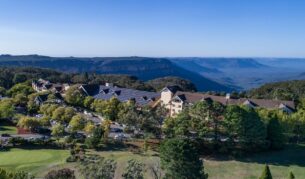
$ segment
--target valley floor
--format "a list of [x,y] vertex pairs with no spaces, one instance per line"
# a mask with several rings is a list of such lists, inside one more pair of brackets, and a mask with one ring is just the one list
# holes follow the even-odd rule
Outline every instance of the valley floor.
[[[285,150],[269,153],[263,153],[237,159],[232,159],[225,157],[218,156],[205,158],[204,164],[205,170],[209,175],[209,178],[215,179],[226,178],[230,179],[241,178],[258,178],[262,171],[264,164],[269,164],[272,174],[274,178],[287,178],[289,171],[291,171],[295,174],[296,178],[305,178],[305,145],[290,145]],[[77,163],[66,163],[65,160],[69,154],[69,150],[41,149],[11,149],[10,151],[4,152],[0,152],[0,167],[7,168],[13,170],[24,170],[30,172],[40,178],[50,170],[66,167],[70,168],[77,169]],[[151,178],[150,167],[154,165],[159,165],[159,161],[158,154],[150,151],[146,154],[135,154],[126,150],[119,150],[117,151],[100,151],[102,152],[89,151],[89,153],[98,154],[106,158],[114,159],[117,163],[116,178],[120,178],[123,171],[126,166],[129,159],[135,159],[146,164],[145,178]],[[82,178],[78,171],[76,174],[78,178]]]

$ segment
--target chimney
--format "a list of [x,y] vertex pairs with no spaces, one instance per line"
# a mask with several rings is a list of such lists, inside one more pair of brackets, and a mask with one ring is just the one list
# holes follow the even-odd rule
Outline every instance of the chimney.
[[227,99],[225,100],[229,100],[231,97],[230,98],[230,93],[227,93],[225,98]]
[[105,83],[105,86],[108,87],[113,87],[113,84],[111,83],[107,83],[109,82]]

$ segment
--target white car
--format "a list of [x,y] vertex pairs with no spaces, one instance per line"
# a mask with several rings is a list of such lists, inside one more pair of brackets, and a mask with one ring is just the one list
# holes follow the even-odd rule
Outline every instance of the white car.
[[114,137],[115,140],[124,140],[122,139],[126,138],[124,134],[120,133],[118,135],[117,133]]

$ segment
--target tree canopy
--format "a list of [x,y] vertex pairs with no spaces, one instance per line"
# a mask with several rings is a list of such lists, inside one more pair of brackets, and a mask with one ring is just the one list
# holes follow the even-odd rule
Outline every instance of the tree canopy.
[[168,76],[170,77],[155,78],[157,79],[150,80],[146,83],[149,85],[153,87],[156,91],[160,91],[161,90],[166,86],[176,86],[182,91],[190,91],[194,92],[197,91],[196,87],[191,81],[177,77],[176,77]]
[[264,169],[260,177],[258,178],[261,179],[272,179],[272,175],[268,165],[266,165],[265,164]]
[[168,139],[162,142],[160,149],[161,166],[165,171],[165,178],[169,178],[182,179],[186,178],[193,179],[201,178],[203,179],[208,177],[204,172],[203,163],[199,155],[198,150],[192,141],[188,140],[190,139],[175,138],[173,139]]

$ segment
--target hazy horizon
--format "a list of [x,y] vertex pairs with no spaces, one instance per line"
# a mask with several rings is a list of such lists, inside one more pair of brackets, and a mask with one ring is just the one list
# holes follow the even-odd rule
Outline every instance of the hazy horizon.
[[230,58],[235,59],[244,58],[263,59],[305,59],[305,55],[304,57],[292,57],[294,56],[288,57],[272,57],[254,56],[147,56],[131,55],[113,56],[76,56],[72,55],[60,56],[52,55],[38,54],[32,53],[34,54],[14,54],[4,53],[0,53],[0,56],[10,55],[11,56],[29,56],[33,55],[49,57],[60,58],[122,58],[126,57],[153,58],[195,58],[226,58],[226,59]]

